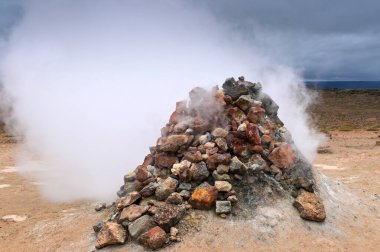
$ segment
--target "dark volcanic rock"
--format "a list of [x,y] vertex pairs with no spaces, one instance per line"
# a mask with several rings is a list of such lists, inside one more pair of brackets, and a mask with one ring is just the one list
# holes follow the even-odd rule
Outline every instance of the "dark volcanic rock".
[[152,217],[147,215],[143,215],[143,216],[130,223],[128,226],[128,229],[130,234],[133,238],[137,238],[138,237],[143,233],[156,226],[155,222],[154,222]]

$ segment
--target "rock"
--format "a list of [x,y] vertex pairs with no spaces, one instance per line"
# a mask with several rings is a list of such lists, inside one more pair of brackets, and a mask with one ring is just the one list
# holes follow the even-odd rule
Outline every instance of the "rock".
[[130,193],[125,197],[123,197],[117,200],[116,203],[117,209],[120,211],[124,208],[131,205],[141,198],[141,195],[136,191]]
[[180,134],[178,135],[170,135],[163,144],[159,146],[159,148],[161,151],[170,152],[175,152],[183,145],[187,144],[189,140],[189,136],[186,134]]
[[257,124],[255,123],[260,122],[264,120],[265,120],[265,111],[262,107],[258,106],[255,106],[250,108],[247,115],[247,119],[252,123]]
[[186,190],[190,191],[192,187],[191,183],[182,183],[178,186],[178,190]]
[[136,169],[135,171],[136,173],[136,178],[137,180],[142,182],[146,180],[150,177],[152,176],[148,171],[146,166],[139,165]]
[[208,143],[204,144],[204,148],[207,150],[209,150],[215,147],[215,143],[211,142],[206,142]]
[[260,137],[258,128],[256,124],[250,123],[249,123],[247,127],[247,131],[246,132],[248,140],[251,144],[256,145],[260,145],[261,143],[261,139]]
[[129,232],[132,237],[132,238],[136,238],[140,236],[143,233],[156,226],[152,217],[148,215],[144,215],[129,224],[128,227]]
[[215,138],[224,138],[228,135],[228,131],[222,128],[217,128],[212,131],[212,136]]
[[254,154],[256,155],[252,155],[248,163],[248,174],[253,175],[261,171],[268,171],[269,169],[269,167],[266,161],[262,158],[260,154]]
[[97,237],[96,246],[95,244],[96,249],[100,249],[109,245],[120,244],[124,244],[127,237],[127,233],[123,226],[113,222],[106,222],[98,233]]
[[251,95],[242,95],[235,101],[235,105],[236,105],[242,110],[246,112],[255,102],[252,98]]
[[218,148],[222,150],[223,151],[227,151],[228,149],[228,147],[226,139],[222,138],[217,138],[216,137],[215,142]]
[[190,198],[191,195],[189,191],[187,190],[182,190],[179,194],[182,198],[186,200]]
[[216,187],[208,185],[204,185],[202,186],[198,186],[194,191],[191,196],[190,201],[189,201],[193,208],[198,209],[203,209],[207,210],[211,208],[213,205],[217,197],[218,191]]
[[239,125],[237,129],[238,132],[246,132],[247,130],[247,124],[245,123],[243,123]]
[[149,197],[155,194],[155,191],[159,184],[155,182],[151,182],[140,191],[141,196],[145,198],[148,197]]
[[285,143],[283,143],[278,147],[277,147],[272,151],[268,157],[269,160],[273,162],[273,164],[280,168],[288,169],[293,167],[295,163],[297,160],[297,158],[292,148],[289,144]]
[[150,229],[146,232],[141,235],[138,240],[141,244],[151,249],[157,249],[162,247],[165,243],[167,239],[167,238],[166,234],[164,230],[157,226]]
[[95,233],[98,233],[102,228],[105,223],[104,221],[98,221],[94,226],[93,224],[93,229]]
[[178,175],[184,171],[190,168],[191,164],[191,162],[187,160],[184,160],[179,163],[175,164],[174,164],[172,169],[171,170],[172,173],[177,176]]
[[269,135],[263,135],[261,138],[261,142],[264,144],[268,145],[272,140],[272,137]]
[[199,142],[202,146],[203,145],[208,142],[211,141],[211,135],[210,133],[206,133],[206,134],[200,136],[199,138]]
[[166,200],[166,203],[170,204],[174,204],[178,205],[182,204],[183,200],[180,194],[176,192],[172,193]]
[[270,97],[270,96],[264,93],[261,93],[260,98],[261,103],[262,101],[262,105],[265,110],[269,116],[276,115],[278,115],[277,114],[279,107]]
[[229,171],[232,173],[237,174],[235,173],[240,173],[240,174],[245,172],[247,168],[246,167],[236,156],[234,156],[231,161],[231,162],[229,166]]
[[228,197],[227,200],[231,202],[231,204],[236,204],[238,201],[238,197],[237,199],[236,195],[232,195]]
[[178,232],[179,232],[177,228],[173,227],[171,227],[170,230],[170,235],[175,237],[176,235],[177,237]]
[[312,193],[305,191],[307,190],[300,189],[299,195],[297,197],[293,204],[297,209],[300,212],[300,216],[305,219],[308,220],[320,222],[324,221],[326,217],[326,213],[324,207],[324,206],[320,198],[316,195]]
[[220,174],[216,171],[215,170],[212,174],[213,178],[217,181],[226,181],[231,180],[230,175],[228,174]]
[[229,201],[216,201],[216,213],[219,214],[227,214],[231,212],[231,202]]
[[124,183],[130,182],[134,182],[134,181],[136,178],[136,174],[135,172],[131,172],[131,173],[125,175],[124,178]]
[[102,203],[98,204],[95,208],[95,211],[98,211],[96,212],[104,210],[106,207],[106,203]]
[[201,182],[207,179],[209,175],[209,172],[206,163],[204,163],[203,161],[199,163],[193,163],[190,169],[190,174],[193,180]]
[[191,152],[189,151],[184,154],[184,159],[189,161],[193,163],[197,163],[203,160],[202,155],[203,154],[199,151]]
[[227,110],[227,115],[233,120],[240,124],[242,122],[246,119],[246,117],[243,111],[236,107],[232,107]]
[[229,192],[232,188],[232,186],[229,182],[225,181],[215,181],[215,186],[219,192]]
[[242,95],[246,95],[249,94],[249,91],[245,85],[241,84],[237,84],[235,80],[232,78],[228,78],[222,86],[225,94],[226,95],[230,96],[234,101]]
[[225,174],[229,172],[229,166],[225,165],[218,165],[216,170],[218,174]]
[[186,211],[184,207],[172,204],[168,204],[159,202],[161,203],[155,206],[158,208],[156,209],[153,217],[155,222],[162,228],[166,231],[169,232],[171,227],[177,224],[184,216]]
[[145,213],[146,213],[149,208],[149,206],[144,206],[132,204],[131,206],[124,208],[120,215],[119,220],[119,222],[124,222],[125,220],[132,221],[133,221],[140,217]]
[[215,170],[218,165],[221,164],[229,164],[231,160],[231,154],[227,153],[222,154],[216,153],[214,154],[209,156],[208,160],[207,161],[207,165],[210,170]]
[[160,168],[172,168],[173,165],[178,162],[178,158],[175,156],[171,156],[164,153],[160,153],[155,155],[155,165],[156,165]]
[[176,191],[176,187],[178,186],[178,180],[175,179],[171,177],[169,177],[163,181],[159,183],[158,187],[156,188],[155,195],[158,200],[164,200],[172,193]]

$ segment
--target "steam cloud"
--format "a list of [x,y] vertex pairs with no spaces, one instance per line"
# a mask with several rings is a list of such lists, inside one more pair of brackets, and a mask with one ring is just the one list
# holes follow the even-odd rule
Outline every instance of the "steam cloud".
[[261,55],[254,46],[245,42],[228,26],[216,22],[211,13],[183,1],[109,1],[26,1],[24,8],[24,16],[9,38],[0,68],[4,91],[12,102],[13,113],[8,120],[10,129],[25,138],[19,155],[18,164],[22,171],[40,182],[43,194],[51,200],[61,201],[85,198],[107,200],[113,199],[124,174],[134,169],[148,152],[148,147],[152,145],[175,106],[175,101],[184,99],[191,88],[195,86],[210,87],[217,84],[222,84],[225,78],[244,74],[248,80],[263,82],[264,90],[280,105],[279,116],[291,132],[296,143],[307,158],[312,159],[320,139],[319,135],[310,129],[304,107],[313,99],[304,89],[299,77],[292,69],[277,65],[270,55]]

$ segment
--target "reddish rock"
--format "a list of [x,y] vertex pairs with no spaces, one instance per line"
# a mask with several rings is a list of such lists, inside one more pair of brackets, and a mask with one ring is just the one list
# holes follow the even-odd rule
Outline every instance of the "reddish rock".
[[209,157],[207,160],[207,165],[210,170],[215,170],[218,165],[221,164],[229,164],[229,163],[231,159],[231,154],[227,153],[222,154],[216,153],[214,154],[209,156]]
[[209,130],[210,126],[209,122],[198,116],[194,118],[194,125],[192,126],[192,130],[193,128],[195,134],[202,134],[207,131]]
[[224,95],[224,100],[227,105],[228,105],[232,104],[232,100],[233,101],[231,97],[228,95]]
[[166,232],[162,229],[159,227],[157,226],[152,228],[140,236],[138,240],[141,244],[151,249],[157,249],[162,247],[165,243],[167,239]]
[[248,120],[249,120],[253,123],[260,122],[260,121],[264,121],[265,117],[265,111],[262,107],[258,106],[254,106],[249,109],[247,116]]
[[135,173],[136,171],[136,179],[140,181],[144,181],[149,178],[149,174],[147,170],[147,167],[142,165],[140,165],[136,168]]
[[165,153],[160,153],[155,155],[155,165],[159,167],[160,168],[171,168],[173,165],[174,164],[178,162],[178,158],[175,156],[171,156]]
[[96,244],[95,246],[97,250],[107,246],[111,245],[120,244],[124,244],[127,237],[127,233],[123,226],[113,222],[108,222],[103,225],[103,226],[99,232],[98,231]]
[[258,121],[259,117],[255,114],[253,112],[249,112],[247,115],[247,118],[250,123],[252,123],[256,124]]
[[260,137],[258,128],[256,124],[251,123],[249,124],[248,124],[246,133],[247,135],[248,141],[252,144],[256,145],[260,145],[261,143],[261,139]]
[[149,208],[149,206],[142,206],[133,204],[131,206],[124,208],[120,215],[119,220],[119,222],[122,222],[126,220],[130,221],[134,221],[145,213],[146,213]]
[[278,166],[276,167],[287,169],[292,168],[297,160],[297,158],[292,148],[289,144],[285,143],[283,143],[278,147],[277,147],[272,151],[268,157],[270,161],[272,161],[274,165]]
[[211,209],[214,204],[218,194],[218,191],[216,187],[212,186],[198,186],[193,192],[189,201],[193,208],[198,209],[204,209],[206,210]]
[[227,110],[227,114],[230,118],[234,120],[240,124],[242,121],[246,119],[246,117],[243,111],[236,107],[232,107]]
[[250,95],[242,95],[235,101],[235,105],[237,105],[241,110],[246,111],[254,104],[254,101]]
[[178,101],[180,102],[176,102],[176,107],[175,112],[178,114],[182,114],[186,112],[187,106],[187,102],[185,101]]
[[321,200],[318,196],[314,194],[301,189],[299,194],[293,204],[297,209],[300,213],[300,216],[305,219],[313,221],[321,222],[325,220],[326,216],[326,214],[324,206]]
[[262,146],[260,145],[253,145],[255,146],[251,146],[250,149],[253,153],[261,153],[259,154],[263,153],[264,150]]
[[193,163],[195,163],[199,162],[203,160],[202,157],[202,153],[199,151],[191,152],[189,151],[184,154],[184,159],[189,161]]
[[272,137],[268,135],[263,135],[261,138],[262,143],[267,144],[268,144],[272,141]]
[[155,205],[156,209],[155,209],[153,218],[156,223],[162,228],[166,231],[169,232],[171,227],[177,224],[184,216],[186,211],[184,207],[173,204],[168,204],[160,202]]
[[147,154],[149,155],[145,156],[144,161],[142,165],[145,166],[154,165],[154,156],[151,154]]
[[177,121],[177,113],[175,110],[171,115],[169,119],[169,124],[175,124]]
[[180,134],[178,135],[172,135],[168,136],[166,140],[163,144],[159,146],[159,148],[161,151],[170,152],[177,152],[180,147],[188,143],[189,140],[189,136],[185,134]]

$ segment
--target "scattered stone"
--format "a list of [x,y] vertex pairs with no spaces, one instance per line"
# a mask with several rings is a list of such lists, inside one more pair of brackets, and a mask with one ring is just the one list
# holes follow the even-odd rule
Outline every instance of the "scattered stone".
[[157,249],[162,247],[165,243],[167,238],[164,230],[157,226],[150,229],[139,237],[139,239],[138,239],[141,244],[151,249]]
[[95,211],[99,212],[100,211],[104,210],[106,207],[106,203],[101,203],[99,204],[95,207]]
[[100,249],[104,247],[109,245],[120,244],[124,244],[127,237],[127,233],[123,226],[113,222],[108,222],[103,225],[103,226],[99,232],[98,231],[97,237],[96,246],[95,244],[96,249]]
[[316,195],[312,193],[306,191],[302,189],[301,188],[299,194],[293,204],[297,209],[300,213],[300,216],[305,219],[313,221],[320,222],[324,221],[326,217],[326,213],[324,207],[324,206],[320,198]]
[[236,204],[238,201],[238,197],[237,199],[236,195],[232,195],[228,197],[227,200],[231,202],[231,204]]
[[216,201],[216,213],[219,214],[227,214],[231,212],[231,202],[229,201]]

